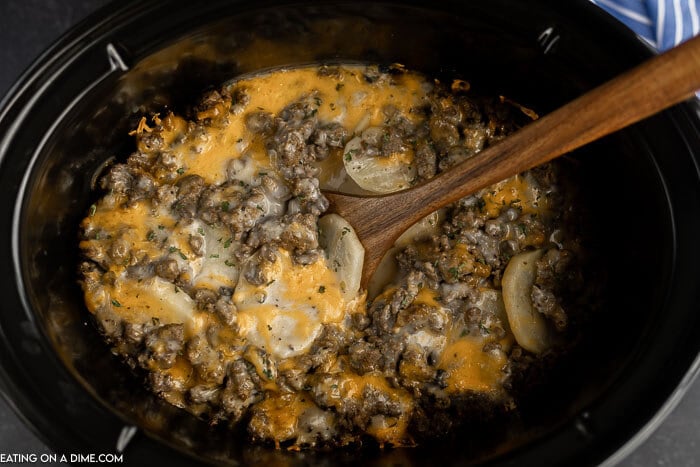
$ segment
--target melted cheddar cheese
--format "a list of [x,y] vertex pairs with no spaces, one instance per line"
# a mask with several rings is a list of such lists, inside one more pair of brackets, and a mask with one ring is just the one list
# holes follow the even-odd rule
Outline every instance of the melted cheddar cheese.
[[238,316],[241,335],[247,338],[249,342],[280,358],[289,358],[305,352],[319,335],[324,324],[340,323],[346,315],[345,305],[337,276],[333,272],[324,262],[317,262],[307,265],[294,264],[288,252],[280,249],[276,262],[268,264],[264,267],[269,283],[258,286],[252,285],[244,277],[239,283],[233,298],[239,312]]
[[443,352],[437,367],[447,372],[447,393],[463,393],[467,391],[473,391],[483,393],[497,393],[502,391],[503,368],[507,362],[507,357],[501,352],[483,352],[484,339],[464,338],[451,343]]
[[513,206],[519,209],[524,213],[534,213],[546,211],[548,207],[547,197],[541,193],[541,189],[526,176],[520,175],[515,175],[488,188],[486,193],[483,197],[485,204],[485,210],[490,217],[497,217],[504,207]]

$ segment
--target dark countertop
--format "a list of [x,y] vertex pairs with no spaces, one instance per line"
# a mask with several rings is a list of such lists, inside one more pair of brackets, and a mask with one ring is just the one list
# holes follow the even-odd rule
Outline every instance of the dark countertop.
[[[86,16],[106,4],[109,0],[0,0],[0,96],[4,95],[20,74],[43,50],[63,33]],[[618,465],[622,467],[671,466],[700,466],[700,381],[696,381],[678,405],[655,432],[635,451]],[[33,453],[38,455],[51,452],[23,423],[4,400],[0,397],[0,454]]]

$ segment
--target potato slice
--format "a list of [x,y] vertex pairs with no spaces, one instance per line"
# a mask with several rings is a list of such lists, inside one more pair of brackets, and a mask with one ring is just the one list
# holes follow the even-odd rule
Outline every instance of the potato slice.
[[395,242],[395,246],[402,248],[418,241],[424,240],[441,233],[441,224],[445,217],[445,209],[441,209],[430,214],[408,228]]
[[441,209],[430,214],[408,228],[395,242],[393,247],[387,251],[370,280],[368,284],[368,298],[373,299],[389,284],[400,278],[396,277],[399,273],[395,258],[396,254],[403,248],[411,244],[431,237],[431,236],[440,234],[441,230],[441,224],[445,216],[445,210]]
[[329,214],[319,219],[318,225],[320,233],[319,238],[319,243],[327,255],[329,265],[337,275],[341,287],[341,291],[346,301],[354,299],[359,291],[365,251],[355,232],[350,224],[337,214]]
[[[416,170],[412,154],[393,154],[389,156],[370,155],[363,147],[363,139],[360,135],[349,141],[345,147],[343,158],[344,165],[347,173],[362,189],[377,193],[389,193],[408,188],[416,176]],[[368,128],[363,134],[371,130],[376,128]]]
[[203,313],[198,313],[195,302],[191,299],[189,295],[173,284],[157,276],[140,281],[122,275],[116,280],[114,285],[108,288],[111,308],[113,312],[127,322],[132,323],[139,323],[156,322],[161,325],[176,323],[183,323],[188,334],[193,335],[201,332],[204,322],[202,318]]
[[503,274],[502,282],[503,300],[510,327],[518,344],[525,349],[534,353],[540,353],[549,348],[552,342],[552,335],[546,319],[534,308],[531,299],[531,292],[536,276],[536,265],[539,258],[543,255],[544,251],[540,249],[515,255],[510,261]]
[[[238,311],[238,323],[240,335],[245,337],[248,342],[279,358],[290,358],[307,351],[320,334],[324,323],[340,323],[345,315],[345,305],[336,276],[323,260],[306,265],[294,263],[291,255],[287,250],[278,249],[275,262],[261,261],[259,256],[254,256],[246,263],[233,296],[233,301]],[[255,284],[248,281],[246,271],[252,271],[248,268],[258,268],[267,282]]]
[[191,262],[197,261],[200,266],[198,270],[194,271],[193,286],[200,288],[207,288],[216,291],[221,287],[235,287],[239,276],[239,268],[236,261],[233,257],[233,252],[240,247],[240,243],[232,239],[229,232],[225,228],[209,226],[202,222],[196,220],[190,225],[192,229],[191,236],[199,235],[202,240],[202,258],[196,258],[193,254]]
[[369,300],[372,300],[380,294],[384,290],[386,286],[398,279],[399,271],[396,260],[396,256],[401,249],[395,246],[387,251],[383,257],[374,273],[368,281],[367,290],[367,296]]

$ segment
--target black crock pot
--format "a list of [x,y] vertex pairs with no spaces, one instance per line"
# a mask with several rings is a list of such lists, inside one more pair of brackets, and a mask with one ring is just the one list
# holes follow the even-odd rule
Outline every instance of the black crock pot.
[[109,158],[127,156],[133,144],[127,134],[144,112],[184,108],[206,89],[242,73],[276,66],[321,61],[399,62],[434,76],[463,77],[482,93],[501,94],[545,113],[649,57],[653,53],[634,36],[584,0],[511,2],[507,0],[369,2],[365,1],[212,1],[184,5],[162,1],[117,3],[85,21],[57,43],[28,70],[0,106],[0,268],[2,300],[0,318],[0,384],[24,418],[57,452],[94,453],[124,449],[125,461],[138,465],[154,460],[175,465],[203,462],[254,464],[393,464],[588,465],[614,462],[630,451],[678,398],[697,371],[700,346],[700,250],[695,239],[700,238],[700,122],[695,101],[683,104],[587,147],[574,155],[583,181],[582,188],[595,213],[596,249],[610,283],[604,310],[595,317],[582,344],[566,365],[556,368],[553,380],[535,391],[504,425],[470,421],[450,438],[409,449],[362,449],[295,453],[247,445],[242,434],[212,427],[150,395],[109,351],[92,328],[76,281],[77,225],[95,196],[91,190],[95,175]]

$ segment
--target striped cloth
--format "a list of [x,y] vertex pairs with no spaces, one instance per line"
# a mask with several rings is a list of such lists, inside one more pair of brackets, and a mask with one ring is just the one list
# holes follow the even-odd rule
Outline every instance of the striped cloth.
[[700,32],[700,21],[698,13],[698,7],[700,0],[590,0],[595,4],[602,8],[624,23],[636,33],[647,41],[654,47],[662,51],[674,46]]

